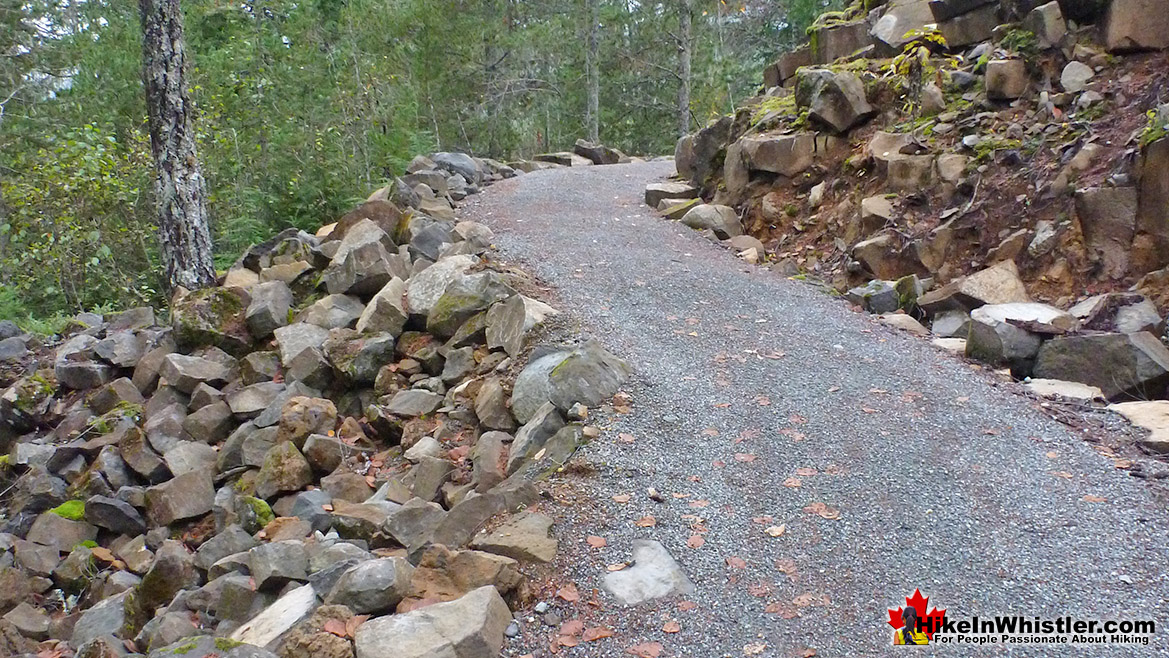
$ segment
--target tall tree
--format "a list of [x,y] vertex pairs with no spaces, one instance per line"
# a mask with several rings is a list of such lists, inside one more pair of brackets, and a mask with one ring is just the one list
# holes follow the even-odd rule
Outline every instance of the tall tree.
[[180,0],[139,0],[143,36],[143,73],[152,153],[155,164],[155,197],[166,282],[171,290],[179,286],[194,289],[215,285],[215,277],[205,199],[205,186],[198,159],[193,120],[193,109],[186,83],[186,51]]
[[587,125],[588,139],[595,143],[599,141],[599,91],[600,87],[598,62],[599,54],[600,8],[600,0],[586,0],[588,7],[587,15],[589,22],[588,30],[586,63],[588,92],[587,103]]
[[678,62],[678,87],[677,106],[678,136],[684,136],[690,132],[691,78],[691,63],[693,46],[692,27],[692,0],[679,0],[679,32],[677,36]]

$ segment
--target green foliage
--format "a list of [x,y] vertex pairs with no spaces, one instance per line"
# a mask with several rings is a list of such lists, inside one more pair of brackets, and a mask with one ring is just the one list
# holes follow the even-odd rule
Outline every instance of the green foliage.
[[1002,40],[1000,45],[1005,49],[1028,57],[1036,55],[1040,52],[1038,39],[1034,33],[1023,29],[1016,28],[1008,31]]
[[79,521],[84,518],[85,506],[84,501],[78,500],[71,500],[49,510],[50,512],[67,519],[75,521]]
[[1140,137],[1140,144],[1142,148],[1152,143],[1169,135],[1169,105],[1147,111],[1147,124]]

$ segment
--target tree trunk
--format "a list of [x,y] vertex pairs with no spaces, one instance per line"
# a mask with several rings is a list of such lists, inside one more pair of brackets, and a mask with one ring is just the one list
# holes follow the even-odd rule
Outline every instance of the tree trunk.
[[179,0],[139,0],[143,32],[143,73],[152,152],[156,170],[155,191],[163,262],[168,288],[173,291],[178,286],[195,289],[214,285],[216,281],[205,202],[204,179],[201,175],[192,120],[193,111],[184,77],[186,69],[182,16]]
[[690,133],[691,62],[692,50],[692,15],[691,0],[680,0],[679,32],[678,39],[678,77],[679,81],[677,110],[678,114],[678,132],[680,137]]
[[586,0],[588,7],[587,11],[589,22],[587,54],[586,58],[588,97],[587,102],[587,124],[588,140],[594,143],[599,142],[599,27],[600,20],[599,11],[599,0]]

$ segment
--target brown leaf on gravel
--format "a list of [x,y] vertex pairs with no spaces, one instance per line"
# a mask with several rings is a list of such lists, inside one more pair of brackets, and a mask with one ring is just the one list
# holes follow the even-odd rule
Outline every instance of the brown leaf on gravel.
[[631,494],[618,494],[611,497],[614,502],[621,503],[628,503],[631,499]]
[[748,586],[747,590],[750,595],[757,598],[762,598],[768,596],[772,590],[771,586],[766,583],[756,583]]
[[1052,475],[1062,478],[1067,479],[1072,479],[1075,477],[1071,473],[1064,471],[1051,471]]
[[1099,503],[1107,502],[1107,499],[1099,496],[1089,494],[1084,496],[1082,500],[1086,502]]
[[580,597],[579,591],[573,582],[563,586],[556,591],[556,596],[567,602],[574,602],[579,601]]
[[724,468],[727,464],[721,460],[716,460],[712,462],[712,466],[716,468]]
[[862,411],[867,414],[871,414],[878,413],[878,410],[876,409],[865,406],[862,406]]
[[774,563],[776,569],[788,576],[793,581],[797,579],[798,575],[798,569],[794,560],[790,558],[778,558]]
[[799,607],[807,607],[815,605],[830,605],[830,600],[827,594],[817,594],[809,592],[797,596],[793,599],[793,603]]
[[660,658],[664,647],[658,642],[644,642],[629,647],[626,652],[640,658]]
[[686,544],[689,548],[696,549],[702,547],[705,543],[705,539],[701,535],[695,534],[687,538]]
[[771,526],[765,529],[765,531],[769,536],[777,538],[785,534],[786,530],[786,524],[782,524],[777,526]]
[[635,442],[635,438],[632,434],[624,433],[618,433],[618,441],[622,443],[631,444]]
[[613,633],[612,629],[604,627],[590,627],[592,628],[585,629],[582,636],[583,641],[588,642],[593,642],[605,638],[612,637]]
[[749,656],[758,655],[762,653],[766,650],[768,645],[766,643],[758,642],[746,644],[743,648],[744,655]]
[[769,515],[763,516],[757,516],[752,518],[752,522],[759,524],[769,524],[773,522],[773,517]]
[[1057,459],[1059,455],[1058,456],[1058,452],[1054,451],[1049,451],[1047,452],[1046,453],[1046,457],[1050,459]]
[[797,477],[787,477],[782,484],[784,487],[793,488],[799,488],[801,485],[801,480]]
[[714,437],[719,435],[719,431],[715,428],[709,427],[702,431],[702,435]]
[[726,402],[722,403],[717,403],[713,405],[714,408],[718,408],[720,409],[724,408],[728,408],[732,405],[729,403],[724,403]]
[[808,647],[800,650],[799,655],[802,658],[814,658],[817,654],[816,649]]
[[678,622],[671,620],[665,623],[662,628],[662,631],[666,633],[676,633],[680,632],[681,628]]
[[735,556],[730,557],[726,558],[726,564],[732,568],[743,569],[747,568],[747,564],[742,558]]
[[578,645],[580,641],[577,637],[568,635],[562,635],[557,638],[557,643],[561,646],[570,648]]
[[630,565],[626,562],[622,562],[618,563],[607,565],[607,571],[612,572],[622,571]]
[[776,614],[785,619],[791,619],[799,616],[798,610],[794,605],[784,602],[775,601],[769,604],[765,607],[764,612],[768,614]]
[[796,442],[803,441],[806,437],[805,433],[790,428],[780,429],[779,432],[781,434],[787,436]]
[[652,527],[656,526],[656,519],[652,516],[647,515],[643,517],[636,521],[635,525],[639,527]]
[[105,563],[113,563],[117,561],[117,559],[109,549],[101,546],[95,546],[90,549],[92,556]]
[[799,476],[808,477],[817,475],[818,473],[817,469],[812,467],[801,467],[796,469],[796,474]]
[[789,422],[796,424],[805,424],[808,422],[807,418],[801,415],[797,414],[793,414],[789,416]]
[[1114,467],[1121,470],[1128,470],[1132,468],[1134,463],[1130,460],[1126,459],[1121,459],[1114,462]]
[[679,602],[677,607],[679,611],[686,612],[694,610],[698,608],[698,606],[694,601],[684,600]]
[[710,502],[711,501],[703,499],[700,499],[689,502],[689,507],[694,508],[705,508],[709,506]]
[[559,629],[559,634],[562,636],[572,636],[581,634],[584,629],[584,624],[582,620],[574,619],[562,624]]
[[757,459],[757,455],[749,453],[735,453],[734,456],[735,461],[746,463],[750,463],[755,461]]
[[802,509],[808,513],[816,514],[827,520],[836,520],[840,518],[840,511],[822,502],[814,502]]
[[760,395],[755,398],[755,400],[759,406],[767,406],[771,405],[771,401],[769,397],[765,395]]
[[594,548],[602,548],[607,546],[607,541],[605,538],[598,536],[590,535],[585,539],[588,545]]

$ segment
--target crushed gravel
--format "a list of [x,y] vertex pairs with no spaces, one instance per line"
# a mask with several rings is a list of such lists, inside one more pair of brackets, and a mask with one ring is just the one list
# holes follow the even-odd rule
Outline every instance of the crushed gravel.
[[[889,656],[892,633],[887,612],[918,588],[936,605],[961,618],[1005,614],[1169,621],[1169,514],[1159,485],[1130,476],[1068,428],[1045,417],[1032,401],[924,340],[890,329],[806,284],[751,266],[682,225],[661,219],[640,202],[645,184],[673,173],[671,162],[548,170],[496,184],[462,208],[461,216],[493,227],[503,257],[524,263],[546,283],[586,336],[597,338],[636,367],[632,413],[601,418],[602,435],[579,452],[577,474],[561,476],[562,505],[554,509],[561,546],[554,569],[582,592],[581,602],[549,601],[564,620],[580,617],[613,628],[614,636],[559,651],[565,656],[617,656],[638,642],[658,641],[667,656],[740,656],[757,650],[763,656]],[[627,560],[635,538],[655,539],[665,545],[696,585],[693,611],[671,598],[625,609],[600,588],[607,565]],[[1159,628],[1151,646],[1039,647],[931,647],[942,655],[1169,655],[1169,633]],[[521,614],[521,633],[506,644],[507,655],[546,655],[555,629],[531,613]],[[593,549],[584,541],[590,535],[605,537],[608,546]],[[651,486],[666,500],[655,503],[644,493]],[[649,514],[657,520],[651,528],[635,524]],[[705,541],[698,549],[686,544],[695,533]],[[782,525],[785,533],[773,538],[764,529]],[[682,631],[662,632],[672,619]],[[625,505],[611,498],[631,493]]]

